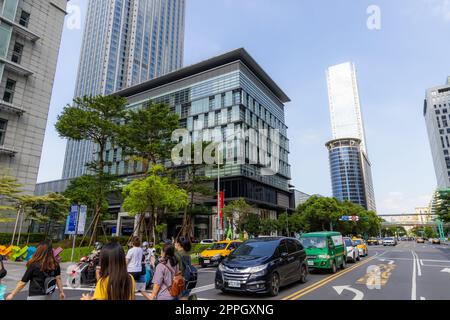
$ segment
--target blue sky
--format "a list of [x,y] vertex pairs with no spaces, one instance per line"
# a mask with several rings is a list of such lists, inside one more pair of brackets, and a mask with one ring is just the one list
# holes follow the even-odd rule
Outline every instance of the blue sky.
[[[450,73],[450,0],[238,0],[187,0],[185,47],[185,66],[215,55],[243,46],[286,92],[293,101],[287,105],[286,115],[291,147],[290,159],[294,184],[304,192],[332,195],[327,151],[324,145],[331,137],[325,70],[329,66],[348,61],[356,62],[362,107],[366,129],[368,150],[371,161],[378,210],[380,214],[412,212],[416,206],[423,206],[428,204],[436,182],[423,114],[423,102],[426,88],[443,84]],[[64,158],[65,142],[59,138],[53,127],[57,116],[73,96],[82,35],[82,29],[71,30],[65,25],[39,175],[39,182],[60,179]],[[369,5],[377,5],[381,10],[381,30],[369,30],[365,24],[369,16],[366,12]],[[72,0],[70,4],[80,6],[83,23],[88,0]]]

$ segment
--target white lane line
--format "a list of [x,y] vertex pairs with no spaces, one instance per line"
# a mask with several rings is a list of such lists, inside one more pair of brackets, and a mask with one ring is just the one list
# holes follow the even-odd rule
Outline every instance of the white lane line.
[[420,300],[426,300],[426,298],[425,297],[421,297]]
[[418,254],[415,252],[412,253],[415,255],[417,268],[418,270],[418,276],[422,276],[422,274],[421,267],[419,262],[420,260]]
[[193,289],[192,291],[193,295],[194,293],[198,293],[211,290],[214,289],[215,289],[215,284],[210,284],[212,285],[209,285]]
[[421,258],[420,263],[421,264],[419,265],[424,266],[423,260]]
[[411,253],[413,257],[413,266],[412,281],[411,298],[411,300],[415,300],[417,299],[416,280],[416,260],[412,250],[411,249]]

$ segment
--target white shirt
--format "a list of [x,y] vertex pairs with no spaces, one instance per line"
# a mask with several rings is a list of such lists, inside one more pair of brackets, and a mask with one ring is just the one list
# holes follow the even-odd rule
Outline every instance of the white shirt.
[[141,272],[142,270],[143,250],[139,247],[132,247],[128,252],[126,258],[128,262],[127,269],[129,273]]

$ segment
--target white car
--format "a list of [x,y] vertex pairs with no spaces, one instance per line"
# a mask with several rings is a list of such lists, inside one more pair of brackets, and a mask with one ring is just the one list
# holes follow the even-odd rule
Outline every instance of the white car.
[[354,262],[360,261],[360,254],[358,249],[356,245],[350,238],[345,237],[343,238],[346,249],[347,258],[347,262],[351,262],[356,263]]
[[387,237],[389,238],[384,238],[383,242],[383,246],[395,246],[397,245],[397,241],[392,237]]

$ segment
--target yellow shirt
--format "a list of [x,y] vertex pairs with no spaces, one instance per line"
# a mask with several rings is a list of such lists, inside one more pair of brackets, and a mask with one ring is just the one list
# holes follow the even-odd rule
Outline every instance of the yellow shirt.
[[[108,278],[104,279],[100,279],[97,284],[94,293],[93,299],[96,300],[108,300],[107,289],[108,282]],[[130,277],[132,281],[132,295],[131,295],[129,300],[134,300],[135,298],[135,281],[134,279],[131,275]]]

